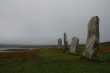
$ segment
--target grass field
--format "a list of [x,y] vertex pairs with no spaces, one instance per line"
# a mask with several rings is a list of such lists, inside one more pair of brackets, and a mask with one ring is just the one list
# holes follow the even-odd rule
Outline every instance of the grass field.
[[[110,73],[110,63],[106,62],[108,63],[102,62],[95,62],[89,61],[82,59],[81,59],[79,55],[74,55],[66,53],[63,53],[63,51],[59,49],[40,49],[39,52],[34,52],[38,56],[33,56],[35,57],[27,60],[28,59],[15,60],[17,59],[10,59],[6,60],[0,59],[0,73]],[[83,46],[79,48],[84,48]]]

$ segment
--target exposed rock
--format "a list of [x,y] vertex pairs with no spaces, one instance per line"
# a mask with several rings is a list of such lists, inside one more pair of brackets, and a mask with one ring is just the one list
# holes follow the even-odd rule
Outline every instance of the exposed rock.
[[83,56],[87,58],[93,60],[91,59],[96,59],[97,53],[99,49],[99,17],[97,16],[95,16],[91,18],[88,24],[88,34],[87,38],[86,47],[83,53]]
[[60,48],[61,50],[62,46],[62,39],[60,37],[58,40],[58,48]]
[[67,51],[68,51],[68,47],[67,36],[65,32],[64,35],[64,50]]
[[71,43],[70,49],[69,52],[71,53],[75,53],[73,54],[77,53],[77,52],[79,48],[79,39],[77,37],[73,37]]

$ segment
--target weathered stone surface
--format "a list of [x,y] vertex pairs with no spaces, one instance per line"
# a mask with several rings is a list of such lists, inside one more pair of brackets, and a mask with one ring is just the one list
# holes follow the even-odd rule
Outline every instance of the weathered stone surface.
[[64,50],[68,51],[68,46],[67,37],[66,33],[64,33]]
[[60,37],[58,40],[58,48],[62,48],[62,39]]
[[75,53],[73,54],[77,53],[77,52],[79,48],[79,39],[77,37],[73,37],[71,43],[70,49],[69,52],[71,53]]
[[88,24],[88,34],[87,38],[86,47],[83,53],[83,56],[89,59],[96,59],[97,53],[99,49],[99,17],[97,16],[95,16],[91,18]]

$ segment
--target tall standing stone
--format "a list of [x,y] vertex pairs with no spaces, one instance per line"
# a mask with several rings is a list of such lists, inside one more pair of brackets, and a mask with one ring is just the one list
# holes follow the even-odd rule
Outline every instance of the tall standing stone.
[[79,46],[79,39],[77,37],[73,37],[71,43],[70,49],[69,52],[72,53],[76,54],[78,52]]
[[88,34],[87,38],[86,47],[83,53],[83,56],[87,58],[92,60],[93,58],[93,60],[96,59],[97,53],[99,49],[99,17],[97,16],[95,16],[91,18],[88,24]]
[[60,37],[58,40],[58,48],[62,48],[62,39]]
[[68,47],[67,36],[65,32],[64,35],[64,50],[67,51],[68,51]]

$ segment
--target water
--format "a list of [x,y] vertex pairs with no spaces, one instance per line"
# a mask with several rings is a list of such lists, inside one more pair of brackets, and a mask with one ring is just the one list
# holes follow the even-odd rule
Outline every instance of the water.
[[37,48],[35,49],[40,48],[57,48],[57,46],[55,45],[0,45],[0,50],[15,49],[30,49]]
[[[27,49],[31,50],[35,48],[0,48],[0,51],[3,51],[11,49]],[[36,49],[37,49],[37,48],[36,47]]]

